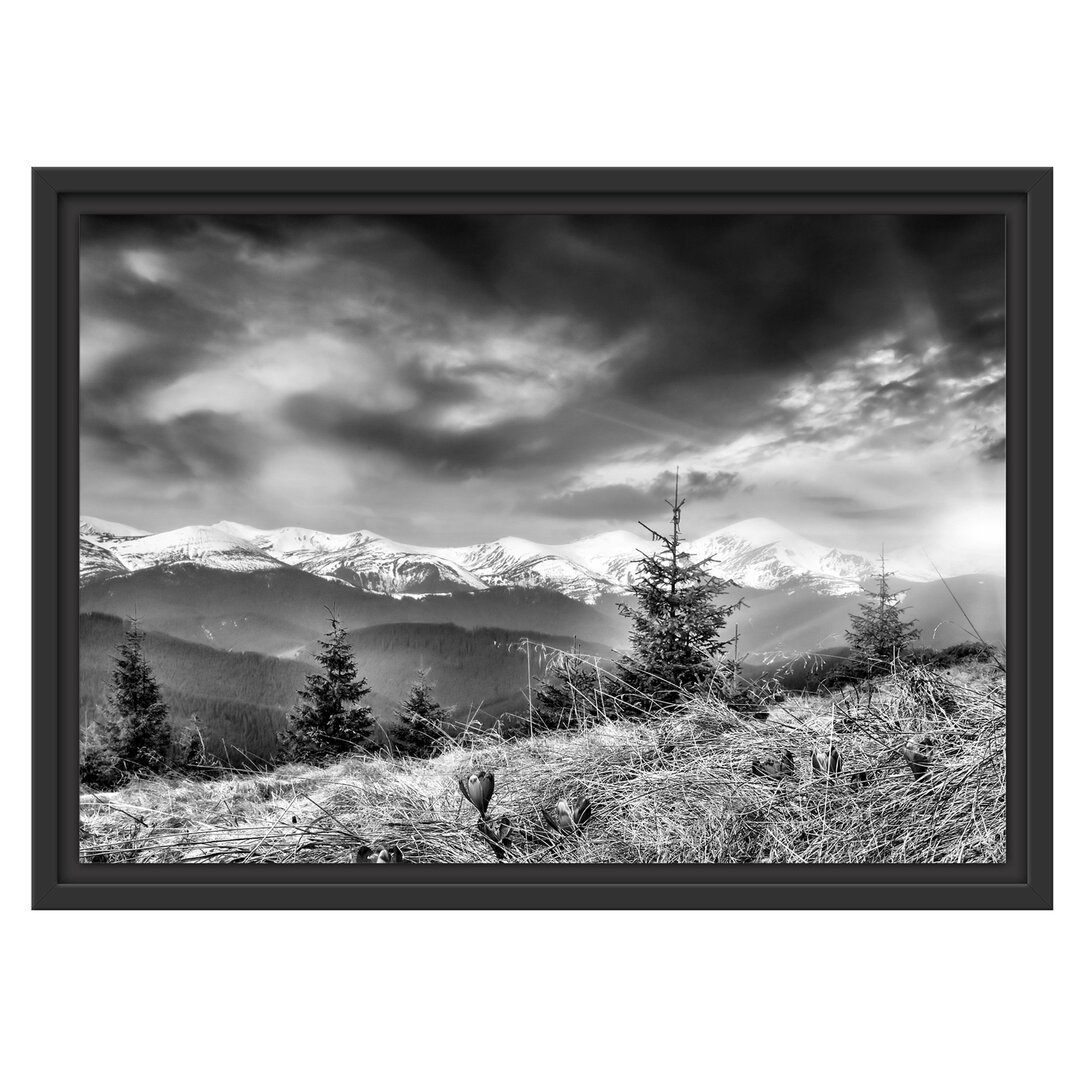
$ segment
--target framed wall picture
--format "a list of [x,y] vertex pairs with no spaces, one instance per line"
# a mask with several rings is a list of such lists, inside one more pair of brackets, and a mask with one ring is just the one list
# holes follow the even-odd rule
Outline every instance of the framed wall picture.
[[1047,169],[415,170],[45,169],[34,171],[34,904],[38,907],[581,907],[1050,907],[1051,903],[1051,171]]

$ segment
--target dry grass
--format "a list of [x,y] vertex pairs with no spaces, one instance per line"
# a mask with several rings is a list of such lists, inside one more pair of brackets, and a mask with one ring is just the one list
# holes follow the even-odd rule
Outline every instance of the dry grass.
[[[497,777],[489,818],[509,817],[512,827],[509,858],[522,863],[755,862],[790,863],[994,863],[1005,859],[1005,687],[1003,674],[985,663],[949,673],[900,672],[875,684],[872,692],[789,696],[760,720],[704,698],[642,724],[608,720],[580,731],[505,742],[492,734],[472,736],[430,761],[354,755],[325,768],[283,767],[271,773],[236,775],[206,781],[173,777],[139,781],[116,793],[82,795],[81,847],[83,860],[127,862],[334,863],[351,861],[359,845],[398,844],[407,861],[433,863],[492,862],[496,853],[477,831],[478,812],[461,796],[456,779],[485,768]],[[595,809],[591,822],[568,836],[555,832],[542,817],[560,798],[588,795]],[[795,755],[795,775],[775,781],[750,774],[752,759],[773,757],[786,747]],[[812,773],[809,754],[831,742],[844,758],[840,774],[831,781]],[[924,741],[931,768],[917,780],[901,750],[911,737]],[[851,784],[858,772],[868,773],[867,785]]]

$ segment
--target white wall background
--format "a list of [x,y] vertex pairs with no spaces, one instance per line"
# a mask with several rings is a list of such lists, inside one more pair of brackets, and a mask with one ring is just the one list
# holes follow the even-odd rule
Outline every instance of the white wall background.
[[[595,2],[240,3],[65,3],[11,5],[4,18],[2,178],[4,375],[2,541],[5,779],[4,879],[5,1056],[18,1076],[357,1076],[782,1076],[790,1069],[843,1076],[1057,1075],[1074,1020],[1075,818],[1059,785],[1057,910],[1054,914],[890,913],[414,913],[401,918],[344,913],[29,913],[27,579],[24,574],[29,514],[29,205],[31,165],[522,165],[1055,165],[1058,332],[1059,546],[1068,560],[1075,520],[1075,336],[1066,299],[1076,296],[1076,231],[1075,40],[1065,6],[1054,2],[754,4]],[[1057,592],[1059,668],[1075,647],[1076,586],[1061,567]],[[1077,741],[1067,688],[1056,720],[1060,779]],[[260,944],[240,960],[224,944],[247,941]]]

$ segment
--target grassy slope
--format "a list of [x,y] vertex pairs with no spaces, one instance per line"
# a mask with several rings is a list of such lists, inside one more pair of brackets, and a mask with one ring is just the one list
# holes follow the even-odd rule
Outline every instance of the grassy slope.
[[[511,819],[514,858],[523,862],[785,862],[789,863],[994,862],[1005,860],[1004,675],[984,663],[946,674],[929,673],[917,684],[899,677],[882,680],[872,695],[791,695],[764,721],[733,713],[717,702],[699,699],[642,725],[611,719],[578,733],[555,733],[511,743],[483,734],[427,762],[355,755],[322,769],[288,766],[264,775],[233,776],[204,782],[183,778],[140,781],[115,794],[82,796],[82,857],[135,862],[350,862],[359,843],[398,843],[408,862],[492,862],[492,852],[475,830],[477,814],[459,795],[457,778],[479,768],[492,769],[498,781],[489,814]],[[572,836],[558,836],[543,824],[540,809],[582,793],[597,807],[593,821]],[[798,773],[782,783],[751,776],[751,761],[787,747],[794,752]],[[841,776],[832,784],[812,775],[808,755],[831,738],[845,758]],[[933,737],[932,769],[917,781],[898,751],[914,733]],[[847,780],[858,769],[872,773],[870,785],[852,790]]]

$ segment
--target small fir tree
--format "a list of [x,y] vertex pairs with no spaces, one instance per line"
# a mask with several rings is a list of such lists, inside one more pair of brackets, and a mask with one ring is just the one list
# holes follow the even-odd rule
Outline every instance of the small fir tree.
[[202,769],[209,764],[204,738],[197,713],[193,713],[189,725],[183,729],[178,738],[174,752],[178,765],[183,768],[194,770]]
[[890,575],[886,568],[883,550],[880,573],[876,576],[877,588],[864,590],[871,599],[859,605],[859,613],[850,615],[851,628],[845,634],[851,648],[850,667],[853,672],[869,676],[887,669],[906,652],[909,646],[920,634],[914,621],[901,618],[906,608],[900,606],[898,594],[890,591],[888,581]]
[[91,789],[111,789],[121,786],[128,778],[119,768],[115,757],[106,744],[104,733],[100,727],[95,724],[95,729],[84,733],[80,741],[80,783]]
[[678,496],[678,477],[676,473],[674,500],[666,501],[672,512],[670,535],[663,534],[639,522],[662,547],[657,554],[644,554],[631,588],[637,602],[635,608],[620,604],[621,613],[632,620],[631,655],[620,662],[617,672],[632,701],[671,704],[679,700],[685,691],[700,687],[715,676],[719,657],[727,643],[720,635],[731,613],[742,605],[742,600],[729,604],[716,603],[733,582],[716,579],[705,568],[708,560],[693,564],[683,548],[681,514],[684,503]]
[[400,754],[416,757],[430,756],[438,742],[443,736],[449,720],[449,712],[434,700],[424,671],[418,671],[416,679],[407,698],[400,703],[394,739],[394,747]]
[[547,678],[535,682],[532,707],[534,723],[537,728],[546,730],[578,727],[586,717],[595,713],[595,697],[598,675],[592,664],[577,654],[575,644],[575,653],[561,654],[549,670]]
[[119,646],[111,678],[112,686],[108,700],[104,740],[105,753],[122,773],[160,772],[167,766],[171,735],[167,719],[168,710],[162,698],[161,691],[143,651],[143,636],[133,620]]
[[329,616],[330,630],[320,641],[320,651],[316,658],[323,671],[306,676],[304,688],[297,692],[299,700],[289,716],[289,726],[279,737],[281,747],[286,757],[296,760],[315,761],[345,754],[368,745],[374,724],[371,707],[359,703],[371,692],[366,679],[357,677],[357,666],[346,636],[346,630],[332,611]]

